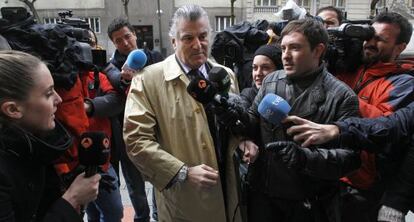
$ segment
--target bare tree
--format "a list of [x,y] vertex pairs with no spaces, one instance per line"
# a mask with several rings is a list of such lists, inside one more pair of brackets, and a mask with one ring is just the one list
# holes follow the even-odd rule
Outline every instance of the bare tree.
[[121,0],[122,3],[124,8],[125,15],[127,20],[129,20],[129,16],[128,9],[129,0]]
[[35,4],[36,0],[18,0],[26,4],[29,8],[35,17],[35,18],[39,24],[44,22],[40,19],[40,18],[35,7],[34,6],[34,2]]

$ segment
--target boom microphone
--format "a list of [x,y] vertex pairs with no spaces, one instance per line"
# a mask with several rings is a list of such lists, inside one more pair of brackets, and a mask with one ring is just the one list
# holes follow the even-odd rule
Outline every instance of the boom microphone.
[[85,173],[85,177],[91,177],[97,173],[98,166],[103,165],[109,161],[110,149],[110,143],[109,139],[105,133],[101,131],[92,131],[83,133],[80,137],[80,143],[78,151],[79,153],[79,162],[86,167]]
[[258,111],[264,119],[275,125],[279,125],[283,119],[285,119],[291,109],[290,105],[281,97],[275,94],[271,93],[269,93],[263,98],[258,107]]
[[122,70],[126,70],[137,71],[143,68],[145,65],[147,61],[147,57],[145,53],[142,50],[136,49],[132,51],[131,51],[128,56],[126,61],[122,67]]

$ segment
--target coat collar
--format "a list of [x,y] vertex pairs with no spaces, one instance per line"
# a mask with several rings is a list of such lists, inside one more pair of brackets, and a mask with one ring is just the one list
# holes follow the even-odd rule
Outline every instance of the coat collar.
[[[187,82],[189,82],[189,80],[182,69],[178,63],[175,58],[175,54],[173,54],[166,58],[165,63],[166,61],[166,64],[163,69],[163,71],[164,77],[166,81],[170,81],[174,79],[179,78],[184,81]],[[212,67],[212,62],[208,58],[207,63],[211,65],[209,66]]]
[[326,68],[323,68],[320,74],[316,76],[314,82],[297,98],[292,106],[293,113],[290,113],[302,117],[306,117],[313,114],[318,111],[318,107],[326,100],[326,92],[323,84],[324,82],[323,80],[327,74]]

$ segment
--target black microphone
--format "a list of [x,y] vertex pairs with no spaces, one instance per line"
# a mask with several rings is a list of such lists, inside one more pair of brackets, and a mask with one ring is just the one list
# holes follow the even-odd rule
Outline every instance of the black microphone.
[[187,87],[187,92],[196,100],[201,103],[205,105],[213,101],[215,96],[217,92],[217,90],[211,83],[211,82],[203,77],[197,75],[192,79]]
[[221,94],[224,96],[228,97],[228,93],[230,89],[231,83],[230,77],[225,69],[221,67],[215,66],[209,71],[208,76],[209,79],[213,85],[213,86],[217,88],[217,93]]
[[100,131],[91,131],[83,133],[80,137],[80,142],[78,151],[79,157],[79,162],[86,167],[85,173],[85,177],[90,177],[96,174],[99,166],[103,165],[109,161],[110,149],[110,141],[108,137],[104,132]]

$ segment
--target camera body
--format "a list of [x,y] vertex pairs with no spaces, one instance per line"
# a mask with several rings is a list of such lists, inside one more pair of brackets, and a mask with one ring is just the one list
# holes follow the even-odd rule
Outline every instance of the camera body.
[[340,72],[352,72],[356,70],[362,62],[362,50],[363,42],[370,39],[375,35],[375,31],[373,27],[369,25],[369,21],[365,21],[365,23],[361,24],[354,24],[350,22],[344,23],[337,27],[331,27],[327,29],[329,38],[327,49],[325,55],[325,60],[328,64],[328,70],[332,73],[336,74]]
[[[3,18],[0,22],[0,33],[8,42],[12,49],[26,52],[37,56],[47,63],[55,82],[55,87],[69,89],[76,83],[77,76],[84,71],[98,70],[94,64],[94,59],[91,47],[89,44],[91,40],[89,32],[89,24],[85,21],[79,18],[65,18],[72,15],[72,11],[68,11],[60,12],[61,20],[58,24],[36,24],[34,17],[29,14],[25,8],[6,8],[1,9]],[[106,53],[104,53],[104,58],[106,62]]]

